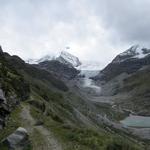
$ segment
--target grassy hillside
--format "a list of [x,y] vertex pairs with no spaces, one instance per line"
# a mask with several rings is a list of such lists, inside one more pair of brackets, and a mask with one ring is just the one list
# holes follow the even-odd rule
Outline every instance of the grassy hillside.
[[5,92],[5,94],[8,98],[13,92],[17,97],[19,99],[24,100],[28,98],[30,90],[29,88],[29,84],[27,83],[22,75],[17,72],[13,66],[10,66],[8,62],[2,54],[0,57],[0,83],[1,87]]
[[150,67],[146,67],[145,69],[141,70],[140,70],[128,78],[124,80],[124,85],[120,92],[123,92],[130,93],[130,99],[129,99],[125,102],[125,105],[128,105],[129,109],[131,106],[133,111],[134,110],[140,114],[145,115],[150,115],[150,109],[149,111],[150,104],[149,100],[150,96],[150,78]]
[[[46,136],[41,135],[40,130],[42,127],[42,130],[52,132],[54,135],[62,145],[64,150],[143,150],[142,145],[137,143],[136,141],[131,138],[126,137],[126,140],[124,140],[125,136],[115,132],[108,130],[102,126],[96,123],[95,117],[97,113],[95,107],[88,103],[76,93],[70,92],[68,88],[65,83],[56,78],[51,74],[47,71],[38,69],[31,65],[25,64],[19,57],[15,56],[11,57],[11,56],[5,53],[0,59],[1,65],[0,72],[1,70],[1,79],[0,83],[2,83],[4,92],[9,95],[9,91],[14,92],[20,98],[21,104],[15,107],[8,119],[6,127],[2,130],[0,136],[0,141],[12,132],[18,127],[21,126],[29,128],[29,136],[30,134],[31,145],[30,149],[35,149],[42,144],[46,137]],[[25,117],[25,115],[21,115],[25,108],[30,108],[24,111],[31,114],[30,119],[29,118],[30,123],[28,123],[21,117]],[[41,127],[40,129],[37,127]]]

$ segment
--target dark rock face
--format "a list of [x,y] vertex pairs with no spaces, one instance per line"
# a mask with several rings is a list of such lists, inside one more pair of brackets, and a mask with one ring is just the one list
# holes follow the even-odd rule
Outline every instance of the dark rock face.
[[0,102],[5,103],[6,103],[6,98],[5,97],[2,89],[0,89]]
[[3,52],[1,45],[0,48],[0,54],[4,53]]
[[7,145],[10,150],[21,149],[19,150],[23,149],[22,150],[27,146],[29,142],[28,138],[28,134],[26,130],[27,129],[25,129],[21,127],[19,127],[15,132],[10,135],[5,139],[3,139],[5,140],[1,142],[6,145]]
[[147,65],[150,65],[150,57],[149,55],[141,59],[135,58],[128,59],[122,62],[114,63],[112,60],[112,63],[111,63],[107,66],[95,77],[93,78],[96,80],[102,80],[106,81],[106,82],[123,73],[126,73],[130,74],[135,72],[141,68]]
[[2,129],[5,125],[5,119],[9,113],[10,113],[9,108],[7,104],[6,99],[5,97],[2,89],[0,89],[0,129]]
[[48,61],[42,62],[37,65],[36,66],[42,69],[44,69],[50,72],[56,76],[58,78],[63,80],[67,79],[70,80],[76,77],[79,73],[79,71],[72,67],[69,67],[68,65],[58,62],[60,61],[53,60],[52,61]]

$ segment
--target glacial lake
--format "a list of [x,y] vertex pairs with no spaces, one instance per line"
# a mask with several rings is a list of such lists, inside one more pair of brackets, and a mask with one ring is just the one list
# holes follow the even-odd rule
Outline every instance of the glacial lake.
[[128,127],[132,127],[145,128],[150,128],[150,117],[145,116],[141,116],[131,115],[127,117],[123,120],[121,121],[120,121],[124,126]]

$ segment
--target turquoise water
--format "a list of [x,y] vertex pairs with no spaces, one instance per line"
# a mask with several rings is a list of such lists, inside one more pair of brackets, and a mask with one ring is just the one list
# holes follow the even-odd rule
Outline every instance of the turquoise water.
[[146,128],[150,128],[150,117],[145,116],[141,116],[132,115],[128,116],[128,117],[121,121],[120,121],[124,126],[133,127]]

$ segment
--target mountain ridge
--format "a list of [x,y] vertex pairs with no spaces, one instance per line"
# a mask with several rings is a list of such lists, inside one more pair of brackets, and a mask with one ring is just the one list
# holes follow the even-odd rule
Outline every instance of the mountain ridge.
[[122,73],[126,72],[126,73],[130,74],[135,72],[141,68],[147,65],[150,65],[150,50],[146,48],[140,48],[140,47],[136,45],[129,48],[129,49],[122,53],[116,56],[105,68],[101,70],[99,74],[92,79],[97,80],[103,80],[107,82],[108,81],[112,79],[116,76],[121,74]]
[[77,67],[81,65],[81,63],[78,57],[75,56],[64,50],[60,52],[60,54],[55,55],[57,56],[47,55],[39,59],[34,59],[36,60],[32,59],[28,59],[26,62],[30,64],[38,64],[45,61],[50,61],[55,60],[60,62],[61,63],[68,65],[70,67]]
[[150,56],[150,49],[148,49],[143,46],[137,45],[133,45],[135,46],[132,46],[128,49],[122,53],[121,53],[114,58],[112,62],[113,63],[120,63],[129,59],[135,59],[133,58],[137,59],[141,59],[148,56],[149,54]]

